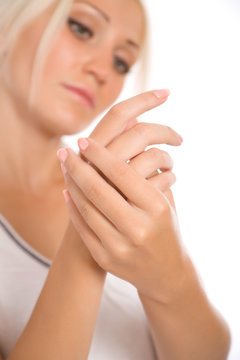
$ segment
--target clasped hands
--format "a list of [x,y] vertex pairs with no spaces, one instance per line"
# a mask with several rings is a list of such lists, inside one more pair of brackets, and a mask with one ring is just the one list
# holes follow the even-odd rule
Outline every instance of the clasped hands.
[[[168,96],[168,92],[164,90],[147,92],[113,106],[87,139],[79,139],[80,157],[70,149],[59,149],[58,154],[68,191],[68,198],[67,205],[70,218],[85,245],[98,265],[104,270],[133,284],[141,295],[162,303],[170,301],[184,274],[184,268],[186,260],[186,253],[181,241],[181,237],[173,197],[169,187],[175,182],[175,177],[171,170],[173,165],[172,159],[167,152],[154,148],[145,151],[146,146],[154,144],[167,144],[177,146],[182,143],[181,137],[173,130],[166,126],[156,124],[138,123],[136,118],[143,113],[165,102]],[[155,171],[161,169],[161,174]]]

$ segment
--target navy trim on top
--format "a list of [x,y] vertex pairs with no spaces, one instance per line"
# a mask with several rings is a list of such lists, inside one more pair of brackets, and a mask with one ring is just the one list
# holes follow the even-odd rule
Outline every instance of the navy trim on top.
[[51,266],[46,262],[33,253],[28,249],[23,246],[10,231],[6,225],[5,225],[1,219],[0,218],[0,223],[4,229],[8,234],[13,241],[26,253],[32,257],[43,265],[49,267]]

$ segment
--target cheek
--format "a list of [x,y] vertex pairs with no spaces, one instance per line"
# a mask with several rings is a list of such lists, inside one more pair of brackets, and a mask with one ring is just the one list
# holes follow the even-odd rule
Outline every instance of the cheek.
[[112,104],[118,97],[120,94],[123,87],[124,82],[123,79],[117,79],[117,80],[112,82],[112,84],[109,84],[109,88],[107,93],[108,95],[108,99],[110,103],[108,106]]
[[17,42],[12,54],[8,65],[10,81],[9,85],[14,93],[19,97],[28,97],[29,92],[30,88],[31,76],[34,62],[34,58],[36,51],[37,47],[37,43],[30,36],[26,35],[25,40],[21,37],[18,42]]
[[125,77],[123,77],[116,75],[116,78],[113,78],[112,82],[107,85],[109,86],[105,89],[106,99],[108,102],[106,105],[106,107],[108,107],[114,103],[120,94],[123,88],[125,81]]
[[[87,60],[89,50],[84,47],[84,45],[79,44],[76,47],[76,40],[75,42],[65,29],[53,45],[48,57],[44,70],[42,80],[43,78],[43,84],[56,84],[61,81],[78,79],[78,80],[87,75],[82,73],[82,67],[86,59]],[[110,106],[111,106],[118,97],[123,87],[125,80],[125,78],[118,75],[119,74],[114,74],[110,82],[103,87],[99,93],[99,103],[97,112],[101,112]]]
[[72,46],[71,41],[67,35],[61,34],[53,44],[47,58],[44,69],[43,75],[43,79],[49,82],[50,79],[63,80],[64,75],[68,73],[75,68],[77,59],[79,60],[79,56],[77,52],[76,46]]

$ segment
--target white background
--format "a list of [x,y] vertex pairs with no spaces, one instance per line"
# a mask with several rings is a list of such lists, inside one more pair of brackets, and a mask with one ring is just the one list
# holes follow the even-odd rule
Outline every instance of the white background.
[[[174,171],[177,177],[177,182],[173,187],[183,239],[198,270],[208,296],[229,323],[232,333],[232,346],[229,360],[240,360],[240,213],[239,209],[240,199],[240,163],[239,159],[240,133],[239,129],[240,111],[240,0],[152,0],[147,2],[150,20],[151,35],[150,40],[151,45],[147,89],[167,88],[171,90],[171,95],[165,104],[141,117],[140,121],[158,122],[172,127],[182,135],[184,141],[181,147],[173,148],[166,146],[160,147],[170,152],[175,164]],[[63,138],[71,147],[76,149],[76,139],[81,136],[88,136],[92,127],[78,135]],[[121,99],[127,98],[135,94],[131,74],[127,90],[123,92]]]

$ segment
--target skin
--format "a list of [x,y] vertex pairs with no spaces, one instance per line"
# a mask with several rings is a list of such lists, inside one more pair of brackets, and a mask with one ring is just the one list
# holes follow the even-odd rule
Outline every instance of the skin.
[[[31,245],[48,258],[53,259],[67,225],[69,216],[61,192],[65,186],[64,181],[56,155],[58,148],[62,146],[61,135],[72,134],[85,128],[98,115],[116,99],[124,83],[126,76],[118,72],[113,66],[114,56],[122,57],[131,67],[140,55],[136,47],[128,44],[127,39],[140,46],[142,39],[143,19],[141,9],[136,1],[120,2],[113,7],[110,1],[102,2],[102,11],[112,18],[108,23],[102,15],[84,2],[75,2],[69,15],[78,21],[83,22],[96,32],[96,36],[90,37],[87,31],[83,32],[83,38],[66,24],[58,36],[54,39],[47,58],[32,111],[28,112],[28,98],[30,86],[30,81],[36,49],[53,9],[49,9],[30,24],[26,28],[20,35],[15,47],[9,67],[10,83],[3,76],[0,82],[0,104],[2,119],[8,119],[1,122],[0,140],[1,146],[0,156],[1,168],[0,190],[1,194],[1,209],[5,216],[10,219],[16,229]],[[96,95],[96,107],[90,109],[80,104],[65,91],[60,84],[64,82],[70,83],[73,81],[86,86]],[[41,221],[50,225],[44,228],[45,233],[41,236],[37,230],[41,225]],[[109,123],[101,133],[111,133],[111,127]],[[125,138],[123,148],[129,145],[129,140]],[[32,224],[31,228],[24,226],[29,220]],[[91,4],[99,8],[100,3],[96,1]],[[127,6],[129,10],[127,16],[123,15]],[[171,168],[172,162],[168,155],[169,168]],[[136,136],[134,141],[130,139],[132,146],[136,143]],[[146,164],[151,157],[149,153],[148,159],[143,160]],[[125,20],[120,22],[119,16]],[[170,182],[174,180],[172,174]],[[16,214],[13,213],[14,206]]]
[[[93,258],[70,220],[66,224],[60,211],[67,211],[60,189],[64,187],[64,179],[55,153],[61,144],[60,136],[73,133],[82,129],[97,115],[114,101],[122,88],[125,78],[112,67],[112,57],[116,50],[123,46],[128,38],[140,45],[142,37],[141,9],[135,0],[115,3],[113,8],[111,1],[94,2],[107,12],[111,20],[100,42],[90,47],[89,42],[79,41],[66,25],[53,43],[47,58],[32,112],[28,112],[28,96],[35,52],[40,38],[51,13],[51,9],[32,22],[18,38],[9,67],[10,82],[6,82],[3,76],[0,82],[0,105],[2,118],[0,135],[1,145],[0,157],[1,165],[1,178],[0,183],[2,212],[19,221],[25,230],[33,230],[32,239],[39,232],[39,228],[46,229],[43,225],[52,223],[51,214],[56,214],[57,221],[56,225],[61,231],[57,236],[56,245],[51,236],[41,238],[48,238],[43,251],[39,243],[33,244],[35,248],[53,260],[48,276],[28,322],[7,360],[24,359],[87,359],[100,304],[106,273]],[[130,142],[129,157],[143,149],[154,139],[155,143],[179,144],[179,137],[173,130],[159,125],[156,139],[156,126],[144,125],[148,135],[145,139],[137,135],[144,132],[142,126],[137,126],[134,118],[118,118],[114,111],[108,117],[103,119],[91,136],[106,145],[111,143],[112,150],[118,151],[120,157],[127,155],[126,150]],[[153,157],[153,151],[137,156],[132,163],[142,175],[148,177],[159,168],[165,169],[162,186],[169,187],[175,180],[171,171],[172,161],[168,154],[156,149]],[[60,89],[61,81],[77,79],[96,92],[97,104],[92,112],[77,103]],[[138,54],[135,49],[123,49],[120,56],[125,56],[132,66],[137,59]],[[146,103],[145,111],[164,102],[169,94],[163,91],[161,97],[151,96],[155,100],[152,106]],[[79,5],[74,4],[70,14],[77,17]],[[31,214],[38,220],[36,224],[31,221],[32,227],[28,226]],[[31,213],[26,212],[29,201]],[[125,23],[120,21],[124,12]],[[125,15],[127,5],[129,17]],[[155,177],[156,186],[160,185]],[[23,213],[27,216],[21,220]],[[59,192],[61,197],[62,204],[59,199]]]
[[[47,12],[32,23],[22,32],[16,46],[10,66],[10,76],[12,80],[9,85],[3,78],[0,84],[0,106],[3,120],[8,118],[8,122],[1,122],[1,143],[5,154],[1,154],[2,174],[2,182],[18,188],[38,193],[40,188],[46,190],[52,184],[58,182],[61,175],[56,157],[56,151],[61,146],[60,137],[65,134],[73,134],[85,128],[95,117],[112,104],[119,94],[123,86],[125,78],[112,67],[113,53],[123,57],[132,66],[137,59],[139,54],[135,48],[126,44],[126,39],[130,39],[136,43],[141,45],[143,19],[140,7],[133,0],[127,3],[128,11],[126,15],[126,1],[120,1],[113,5],[110,1],[105,0],[101,2],[106,13],[112,15],[110,24],[100,15],[85,3],[76,1],[71,10],[70,16],[80,20],[86,15],[90,24],[102,35],[92,39],[80,40],[72,32],[68,26],[64,26],[60,35],[55,39],[48,56],[32,112],[28,113],[27,103],[34,56],[41,36],[52,10]],[[80,105],[62,88],[61,83],[73,81],[88,86],[96,94],[97,104],[92,110]],[[98,1],[92,0],[92,5],[99,6]],[[15,136],[11,136],[13,128]],[[99,58],[99,53],[105,54]],[[30,152],[33,156],[29,157]],[[41,171],[44,167],[45,171]]]
[[[68,190],[64,193],[71,219],[86,246],[95,260],[101,268],[131,283],[137,288],[140,299],[146,312],[159,359],[198,360],[222,360],[227,359],[230,345],[230,334],[227,325],[222,317],[209,301],[200,283],[197,272],[182,242],[175,206],[171,191],[166,189],[161,191],[143,178],[138,172],[126,163],[128,156],[122,158],[90,137],[86,139],[79,139],[79,145],[82,157],[81,159],[70,149],[60,149],[58,153]],[[120,116],[124,116],[124,106],[118,109]],[[145,99],[151,103],[150,94],[145,94]],[[130,99],[128,103],[134,105],[134,99]],[[110,181],[104,181],[101,174]]]
[[[169,94],[148,92],[112,108],[91,136],[91,145],[84,154],[91,163],[87,164],[85,160],[72,153],[65,164],[67,170],[64,174],[72,196],[76,203],[68,201],[68,209],[71,220],[55,257],[42,291],[30,319],[19,340],[7,360],[22,359],[86,359],[91,341],[99,307],[106,271],[111,271],[135,285],[148,315],[156,347],[162,359],[189,359],[192,347],[199,349],[199,359],[213,354],[212,359],[224,359],[227,347],[227,335],[225,326],[209,305],[207,300],[203,301],[201,316],[206,320],[200,329],[200,333],[206,330],[206,323],[211,322],[209,340],[204,347],[196,325],[181,315],[183,307],[193,295],[182,297],[177,308],[174,300],[183,290],[196,289],[191,313],[196,314],[198,300],[204,297],[193,270],[188,257],[181,246],[173,199],[169,187],[175,180],[171,172],[172,162],[168,154],[159,151],[144,153],[146,146],[153,143],[166,143],[172,145],[180,145],[181,139],[171,128],[136,123],[136,116],[164,102]],[[46,62],[32,111],[28,111],[27,102],[34,56],[39,39],[51,13],[51,9],[29,25],[19,37],[10,65],[10,83],[0,82],[0,106],[2,113],[1,134],[2,150],[0,156],[2,167],[1,189],[17,189],[23,193],[48,196],[53,187],[64,181],[55,152],[61,145],[60,137],[64,134],[70,134],[81,130],[116,99],[124,83],[124,77],[113,68],[113,54],[125,57],[132,66],[139,56],[135,48],[126,47],[126,38],[140,46],[142,41],[143,16],[139,4],[134,0],[122,0],[114,3],[108,0],[90,0],[93,5],[101,8],[111,21],[99,20],[99,37],[79,41],[66,25],[54,41]],[[76,80],[91,88],[96,96],[96,106],[91,109],[81,106],[60,87],[62,81]],[[122,210],[118,209],[119,221],[114,212],[113,224],[117,225],[116,230],[104,220],[96,198],[103,189],[112,207],[114,198],[128,209],[129,218],[124,217]],[[172,351],[171,340],[175,338],[183,324],[186,324],[185,334],[196,326],[189,343],[182,341]],[[96,245],[96,236],[108,246],[108,259],[101,254],[93,251],[89,242]],[[94,172],[94,178],[98,181],[97,194],[84,188],[84,183],[89,180],[89,171]],[[86,203],[93,209],[93,216],[100,216],[93,229],[90,224],[91,215],[87,218]],[[113,249],[108,239],[109,231],[115,231],[118,246]],[[143,219],[141,234],[130,233],[132,223],[139,225]],[[133,267],[129,249],[136,247],[137,265]],[[105,190],[101,187],[105,182],[93,166],[98,168],[110,182]],[[165,259],[153,259],[153,249],[169,258],[169,264]],[[166,325],[171,317],[176,321],[177,327],[169,332]],[[82,16],[76,1],[71,11],[71,16]],[[157,276],[159,270],[166,274],[169,282]],[[174,304],[174,312],[168,306],[166,312],[162,311],[162,305]],[[119,258],[119,241],[123,240],[122,257]],[[144,276],[138,276],[142,274],[153,278],[153,282],[144,282]],[[98,151],[102,152],[100,162],[94,162]],[[164,231],[160,242],[159,219]],[[119,227],[126,227],[126,234],[119,234]],[[105,239],[98,234],[100,228],[105,230]],[[168,243],[171,237],[170,246],[163,251],[163,243]],[[74,177],[74,169],[80,171],[81,177]],[[145,259],[151,264],[149,269],[144,268]],[[154,172],[159,168],[165,170],[161,175]],[[110,168],[116,169],[115,177],[111,176]],[[165,316],[165,321],[158,321],[162,312]],[[123,256],[127,266],[123,273]],[[117,259],[118,267],[114,268],[113,261]],[[98,212],[92,207],[92,202],[97,206]],[[125,184],[130,181],[127,193]],[[119,180],[115,179],[120,168]],[[129,166],[124,162],[131,158]],[[153,209],[159,210],[153,217]],[[85,295],[79,300],[79,292]],[[220,355],[214,353],[216,347]],[[86,300],[89,305],[86,313]],[[150,208],[148,199],[152,199]],[[80,230],[84,234],[80,239]],[[134,236],[136,243],[131,243]],[[115,257],[110,256],[114,250]],[[92,299],[90,307],[89,295]]]

